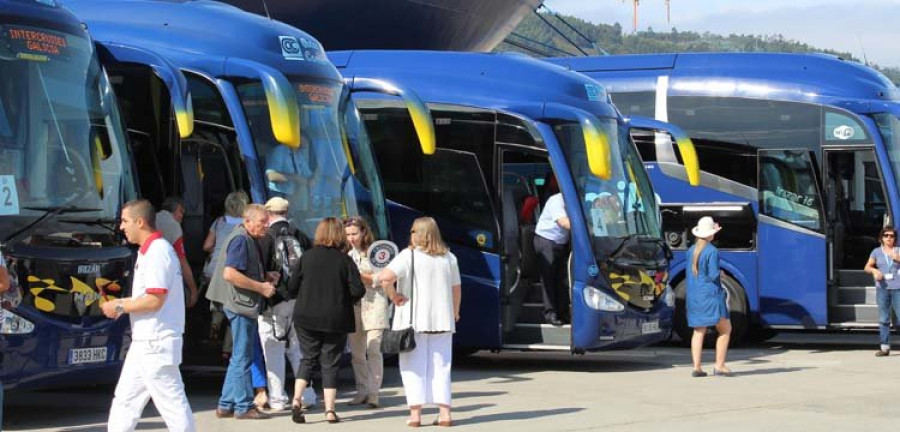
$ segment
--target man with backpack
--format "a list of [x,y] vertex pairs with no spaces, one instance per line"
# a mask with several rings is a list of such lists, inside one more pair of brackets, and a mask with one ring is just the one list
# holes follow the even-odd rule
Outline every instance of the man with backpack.
[[[293,328],[292,321],[295,300],[287,296],[287,284],[290,277],[290,267],[297,262],[302,254],[312,246],[312,241],[287,219],[289,203],[285,198],[275,197],[266,202],[265,207],[269,214],[269,228],[266,236],[259,241],[267,270],[279,272],[281,276],[274,296],[269,299],[267,307],[258,318],[259,335],[265,359],[269,396],[269,407],[276,412],[290,408],[290,400],[285,392],[285,354],[296,372],[302,356]],[[315,405],[315,393],[310,389],[302,400],[310,405]]]

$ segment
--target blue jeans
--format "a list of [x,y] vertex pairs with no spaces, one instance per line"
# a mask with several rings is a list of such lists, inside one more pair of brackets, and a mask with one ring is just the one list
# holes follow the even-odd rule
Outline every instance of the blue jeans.
[[263,350],[258,333],[254,336],[253,345],[253,359],[251,367],[252,386],[254,389],[259,388],[267,388],[267,379],[264,356]]
[[248,318],[237,314],[227,309],[223,310],[230,323],[233,340],[233,346],[232,355],[227,370],[218,407],[223,410],[230,411],[240,414],[245,413],[254,407],[253,400],[254,395],[251,380],[251,365],[253,358],[253,350],[254,338],[258,337],[257,320]]
[[890,346],[891,317],[891,310],[893,309],[896,315],[900,318],[900,290],[890,290],[880,287],[876,287],[876,294],[879,317],[879,328],[880,344],[883,346]]

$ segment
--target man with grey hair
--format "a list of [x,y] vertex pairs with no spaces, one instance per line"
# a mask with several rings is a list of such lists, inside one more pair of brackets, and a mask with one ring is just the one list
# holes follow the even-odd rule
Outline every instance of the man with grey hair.
[[156,215],[156,226],[163,236],[173,247],[179,259],[183,277],[184,284],[187,289],[186,304],[188,308],[193,307],[197,300],[198,296],[198,291],[192,270],[187,260],[183,238],[183,232],[181,226],[185,213],[184,201],[180,197],[174,196],[170,196],[163,201],[159,211]]
[[270,417],[255,406],[250,371],[253,355],[254,338],[258,331],[257,320],[264,303],[263,298],[271,298],[274,294],[278,277],[276,273],[266,271],[261,251],[257,241],[266,235],[268,227],[268,213],[261,204],[249,204],[243,214],[243,223],[230,234],[225,243],[225,254],[221,254],[215,268],[211,284],[224,283],[230,288],[230,294],[224,304],[224,312],[231,325],[233,349],[216,412],[218,418],[233,417],[237,419],[264,419]]

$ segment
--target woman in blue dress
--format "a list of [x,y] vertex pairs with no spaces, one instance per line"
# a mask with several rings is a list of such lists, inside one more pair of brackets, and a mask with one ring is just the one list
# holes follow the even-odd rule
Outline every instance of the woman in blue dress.
[[692,229],[692,233],[697,239],[694,245],[687,252],[691,265],[687,272],[687,285],[686,300],[688,325],[694,329],[691,342],[691,350],[693,365],[692,377],[702,377],[708,375],[702,370],[701,359],[703,344],[708,327],[715,326],[717,332],[715,365],[713,369],[714,375],[732,376],[732,372],[725,365],[731,330],[731,325],[726,300],[726,291],[721,287],[718,249],[710,243],[721,228],[711,217],[705,216],[699,220],[697,226]]

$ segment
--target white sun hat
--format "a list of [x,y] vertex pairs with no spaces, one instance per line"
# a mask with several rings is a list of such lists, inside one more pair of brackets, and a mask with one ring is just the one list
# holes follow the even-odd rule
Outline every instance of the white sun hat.
[[717,233],[722,229],[717,222],[716,224],[712,218],[713,217],[705,216],[700,219],[695,227],[691,231],[694,236],[698,238],[707,238]]

